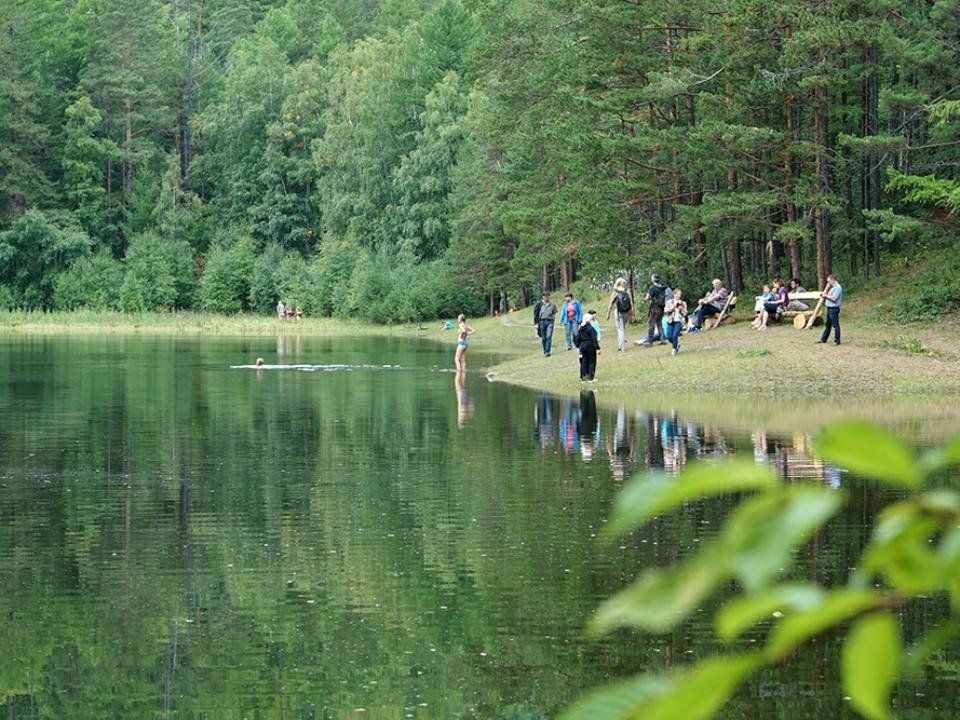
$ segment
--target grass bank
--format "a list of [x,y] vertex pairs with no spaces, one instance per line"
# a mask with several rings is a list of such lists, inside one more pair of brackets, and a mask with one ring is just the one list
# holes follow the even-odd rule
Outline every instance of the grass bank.
[[652,411],[675,412],[704,421],[747,429],[762,427],[783,432],[809,432],[833,420],[857,416],[897,427],[912,437],[920,433],[941,436],[960,431],[960,327],[956,324],[900,325],[878,322],[871,303],[847,303],[842,315],[843,345],[817,344],[821,329],[795,330],[789,323],[758,332],[750,327],[751,314],[739,313],[736,323],[682,338],[680,354],[672,357],[669,346],[637,347],[633,341],[643,335],[646,326],[633,325],[628,332],[629,347],[626,353],[617,353],[613,323],[603,321],[597,383],[584,386],[579,382],[576,350],[566,351],[561,329],[554,336],[554,352],[549,359],[542,356],[529,311],[471,322],[478,332],[472,347],[513,348],[513,358],[488,369],[491,379],[563,395],[575,395],[585,388],[595,389],[599,403],[612,407],[621,404]]

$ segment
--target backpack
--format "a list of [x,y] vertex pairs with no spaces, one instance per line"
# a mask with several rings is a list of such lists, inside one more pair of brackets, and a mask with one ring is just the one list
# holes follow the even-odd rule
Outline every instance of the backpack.
[[626,291],[617,290],[616,305],[618,311],[622,314],[628,313],[632,306],[631,300],[629,295]]
[[651,306],[660,307],[664,307],[665,303],[665,294],[666,286],[654,285],[650,289],[650,302]]

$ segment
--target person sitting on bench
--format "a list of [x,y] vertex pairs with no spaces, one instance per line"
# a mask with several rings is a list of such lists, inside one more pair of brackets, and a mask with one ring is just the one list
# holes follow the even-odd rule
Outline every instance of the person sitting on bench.
[[712,282],[712,289],[702,298],[698,302],[698,307],[696,311],[694,326],[689,332],[694,333],[702,329],[704,318],[714,316],[721,313],[726,303],[729,294],[728,290],[724,288],[720,279],[714,279]]
[[767,328],[772,314],[778,320],[789,304],[789,295],[783,282],[779,277],[774,279],[773,284],[774,300],[765,302],[761,313],[759,325],[757,329],[763,330]]
[[[789,293],[791,296],[795,294],[808,292],[800,285],[799,279],[793,277],[790,281],[790,286]],[[809,304],[799,300],[791,300],[787,309],[797,311],[805,311],[810,309]]]

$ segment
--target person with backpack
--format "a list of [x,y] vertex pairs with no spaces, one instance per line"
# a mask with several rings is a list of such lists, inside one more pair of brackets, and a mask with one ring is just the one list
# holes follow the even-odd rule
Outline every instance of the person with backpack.
[[595,382],[595,377],[597,358],[597,354],[600,350],[599,335],[595,326],[596,311],[588,311],[584,316],[580,325],[573,339],[576,346],[579,350],[580,370],[580,381]]
[[618,352],[626,352],[626,324],[632,320],[633,303],[632,298],[626,286],[626,280],[622,277],[618,277],[614,283],[614,289],[609,302],[606,319],[609,320],[613,312],[617,331],[617,338]]
[[666,287],[660,283],[660,276],[654,272],[651,276],[651,284],[646,293],[645,299],[649,304],[649,310],[647,346],[652,346],[655,338],[659,336],[661,345],[666,344],[661,328],[666,300]]
[[565,337],[568,351],[574,346],[573,339],[577,331],[582,320],[583,314],[582,306],[579,300],[576,300],[571,291],[564,294],[565,299],[560,311],[560,323],[565,327]]

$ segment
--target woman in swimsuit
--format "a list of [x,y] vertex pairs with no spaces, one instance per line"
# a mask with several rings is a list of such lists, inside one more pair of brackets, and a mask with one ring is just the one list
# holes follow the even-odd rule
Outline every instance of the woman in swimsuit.
[[468,345],[467,341],[467,337],[476,331],[466,324],[465,314],[459,314],[458,319],[459,334],[457,346],[455,354],[455,365],[457,372],[463,372],[466,368],[466,362],[465,358]]

